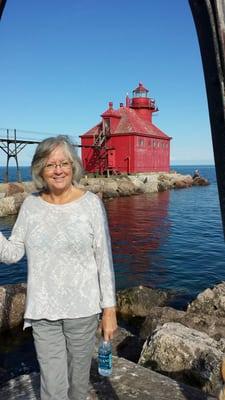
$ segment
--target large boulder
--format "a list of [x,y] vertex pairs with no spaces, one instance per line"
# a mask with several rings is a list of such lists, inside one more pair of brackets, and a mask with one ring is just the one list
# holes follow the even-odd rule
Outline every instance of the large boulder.
[[139,176],[130,175],[129,178],[134,185],[136,189],[139,193],[144,193],[145,191],[145,184],[137,177]]
[[165,174],[161,173],[158,178],[158,191],[160,192],[172,189],[173,188],[174,180],[174,174]]
[[150,193],[157,192],[158,190],[158,174],[156,173],[147,173],[149,174],[139,173],[141,174],[131,175],[129,176],[129,180],[131,180],[134,184],[136,188],[138,188],[140,193]]
[[118,187],[118,183],[114,180],[110,179],[108,180],[106,179],[102,188],[103,198],[106,198],[119,197]]
[[79,187],[85,190],[88,190],[94,193],[96,193],[101,192],[104,186],[104,183],[105,179],[103,178],[100,179],[96,178],[88,178],[86,175],[86,177],[81,179],[79,183]]
[[150,309],[148,314],[145,319],[140,329],[140,333],[139,333],[141,338],[145,338],[150,337],[158,326],[163,325],[168,322],[178,322],[183,323],[184,318],[185,318],[186,313],[187,312],[174,309],[175,308],[164,306],[166,307],[164,307],[155,306]]
[[158,174],[156,174],[152,173],[152,174],[145,175],[143,174],[139,176],[139,178],[144,184],[144,192],[147,193],[153,193],[158,192],[158,182],[159,184],[158,178]]
[[27,193],[23,192],[21,193],[17,193],[13,196],[5,197],[0,199],[0,217],[2,217],[8,215],[13,215],[17,214],[20,208],[20,207],[27,195]]
[[180,189],[187,188],[192,186],[192,182],[188,181],[189,180],[181,179],[183,180],[178,180],[174,182],[174,186],[173,184],[174,189]]
[[191,187],[193,182],[193,180],[191,176],[189,175],[183,175],[178,173],[174,173],[169,175],[168,174],[168,178],[170,182],[171,186],[171,188],[173,188],[177,189]]
[[122,179],[118,181],[118,191],[120,196],[130,196],[137,193],[137,190],[133,182],[128,179]]
[[222,383],[220,373],[221,362],[224,356],[225,348],[225,342],[222,338],[220,341],[215,341],[206,334],[186,327],[178,323],[167,323],[158,328],[150,339],[145,342],[139,361],[140,365],[145,366],[174,378],[179,381],[188,383],[199,388],[208,393],[216,394],[220,388]]
[[206,179],[202,177],[197,177],[193,179],[193,186],[205,186],[209,185],[209,181]]
[[24,191],[24,187],[22,183],[8,183],[7,186],[5,194],[6,197],[12,196],[16,194],[17,193],[23,193]]
[[143,317],[147,316],[153,306],[162,306],[166,304],[170,297],[169,293],[158,289],[154,289],[143,286],[137,286],[139,287],[134,287],[118,291],[117,296],[117,309],[119,313],[131,317],[136,316]]
[[158,192],[158,180],[157,182],[145,183],[144,188],[144,193],[154,193]]
[[26,181],[28,182],[23,182],[24,190],[24,191],[28,193],[37,192],[37,187],[36,189],[35,185],[33,181]]
[[187,309],[188,312],[205,314],[206,315],[211,315],[225,318],[225,282],[222,282],[212,288],[208,288],[199,294],[195,300],[190,303]]
[[171,189],[171,186],[169,181],[167,180],[160,180],[158,184],[158,192],[161,192],[166,191]]
[[216,340],[223,338],[225,339],[225,318],[219,318],[213,315],[206,315],[203,313],[197,313],[187,312],[175,309],[171,307],[152,307],[141,326],[140,333],[139,333],[141,338],[146,338],[152,335],[157,326],[162,325],[168,322],[178,322],[189,328],[195,329],[201,332],[204,332]]
[[10,285],[0,286],[0,331],[5,331],[13,328],[21,324],[23,320],[24,310],[25,310],[26,290],[26,284],[14,284]]
[[[101,184],[97,183],[95,184],[94,184],[90,186],[88,186],[88,188],[85,187],[85,191],[87,188],[88,191],[92,191],[90,192],[97,194],[95,193],[100,193],[100,191],[103,195],[103,186]],[[79,186],[80,188],[80,185]]]

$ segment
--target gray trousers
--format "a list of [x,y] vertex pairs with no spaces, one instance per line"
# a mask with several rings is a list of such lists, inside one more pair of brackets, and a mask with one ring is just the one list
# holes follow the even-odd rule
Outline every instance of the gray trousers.
[[41,383],[41,400],[86,400],[88,389],[91,360],[95,341],[95,335],[98,323],[98,315],[81,318],[51,321],[47,320],[33,320],[32,323],[34,342],[40,367]]

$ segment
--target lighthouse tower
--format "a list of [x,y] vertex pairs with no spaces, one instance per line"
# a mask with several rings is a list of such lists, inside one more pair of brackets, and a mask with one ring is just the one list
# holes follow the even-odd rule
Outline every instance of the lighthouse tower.
[[148,97],[148,94],[149,90],[144,87],[142,83],[139,83],[139,86],[135,89],[133,91],[133,97],[130,102],[130,108],[134,109],[140,118],[150,122],[152,122],[152,114],[157,111],[158,111],[158,109],[155,104],[155,100],[152,99]]
[[149,90],[144,87],[142,83],[139,83],[138,87],[132,91],[133,95],[131,99],[127,96],[125,106],[122,102],[117,110],[113,109],[113,103],[109,102],[109,108],[101,114],[102,121],[81,136],[82,152],[82,158],[84,167],[87,172],[97,172],[101,174],[106,172],[115,174],[120,173],[140,173],[157,171],[158,172],[168,172],[170,168],[170,143],[171,137],[168,136],[152,123],[152,116],[158,109],[154,100],[148,96]]

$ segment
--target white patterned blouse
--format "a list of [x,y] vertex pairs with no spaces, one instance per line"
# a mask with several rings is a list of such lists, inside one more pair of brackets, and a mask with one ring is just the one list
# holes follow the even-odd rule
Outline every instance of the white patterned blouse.
[[16,223],[8,240],[0,233],[0,261],[8,264],[18,262],[26,252],[28,265],[27,297],[25,315],[25,326],[29,326],[29,319],[47,319],[52,320],[84,317],[99,313],[103,308],[115,306],[115,284],[111,248],[111,244],[106,215],[104,207],[98,196],[90,192],[86,192],[78,199],[62,205],[51,204],[43,200],[39,194],[29,195],[22,204]]

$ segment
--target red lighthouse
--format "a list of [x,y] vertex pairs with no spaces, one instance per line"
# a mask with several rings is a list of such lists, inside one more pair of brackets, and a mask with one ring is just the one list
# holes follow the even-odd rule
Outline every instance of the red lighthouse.
[[170,142],[171,138],[164,133],[152,123],[152,114],[158,110],[153,99],[148,96],[148,89],[145,88],[141,82],[139,86],[133,90],[133,96],[131,100],[127,95],[125,107],[121,102],[119,109],[114,110],[112,102],[109,102],[109,108],[101,115],[102,121],[81,136],[82,152],[82,159],[84,167],[87,172],[96,172],[103,173],[107,171],[113,173],[118,173],[159,172],[168,172],[170,167]]

